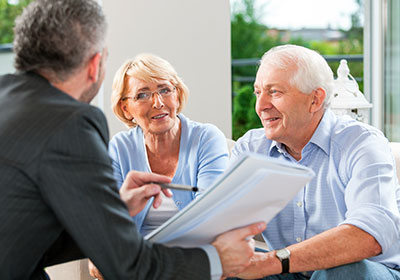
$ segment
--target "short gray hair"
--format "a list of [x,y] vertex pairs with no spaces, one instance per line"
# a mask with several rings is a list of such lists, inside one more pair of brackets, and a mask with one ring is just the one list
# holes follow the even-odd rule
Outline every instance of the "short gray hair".
[[261,60],[261,65],[267,65],[281,69],[286,69],[290,66],[294,67],[294,72],[289,82],[299,90],[307,95],[318,88],[323,88],[326,93],[326,97],[324,103],[325,108],[329,107],[333,92],[333,84],[334,80],[333,73],[326,60],[317,52],[301,46],[293,45],[288,44],[272,48],[264,54]]
[[85,63],[97,52],[101,52],[104,47],[107,24],[104,14],[100,5],[93,0],[36,0],[26,7],[23,12],[16,20],[16,24],[14,30],[15,36],[13,46],[15,57],[15,66],[17,70],[24,71],[45,71],[52,78],[62,81],[66,80],[71,74]]

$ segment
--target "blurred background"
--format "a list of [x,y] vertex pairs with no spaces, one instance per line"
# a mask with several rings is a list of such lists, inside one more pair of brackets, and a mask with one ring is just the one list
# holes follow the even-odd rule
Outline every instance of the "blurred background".
[[[156,0],[152,1],[138,0],[127,1],[119,0],[102,0],[110,27],[110,54],[108,70],[112,75],[123,60],[145,49],[160,55],[172,63],[191,89],[191,96],[184,113],[196,121],[210,122],[215,124],[230,138],[236,139],[249,129],[259,127],[260,123],[254,109],[253,85],[260,57],[273,46],[290,43],[304,46],[316,50],[326,58],[335,74],[340,60],[346,58],[352,75],[356,80],[367,100],[373,104],[369,119],[371,124],[384,132],[390,141],[400,141],[400,1],[396,0],[229,0],[212,1],[180,0]],[[14,19],[31,0],[0,0],[0,74],[12,71],[12,31]],[[124,128],[115,121],[109,109],[109,88],[111,88],[111,76],[105,80],[105,89],[96,104],[105,111],[110,123],[111,135]],[[133,28],[129,34],[125,23],[117,24],[121,17],[131,21]],[[137,38],[129,39],[130,35],[141,32],[141,46],[137,44]],[[162,37],[162,45],[159,38],[152,36],[156,31],[169,36]],[[122,48],[120,44],[133,40],[129,47]],[[123,35],[116,35],[120,30]],[[149,17],[153,20],[146,21]]]

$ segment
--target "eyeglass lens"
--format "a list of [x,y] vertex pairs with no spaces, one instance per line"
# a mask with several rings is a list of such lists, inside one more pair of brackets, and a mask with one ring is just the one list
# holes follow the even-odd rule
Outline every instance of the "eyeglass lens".
[[133,99],[137,101],[146,101],[150,99],[153,95],[155,93],[156,93],[162,98],[170,96],[175,91],[175,87],[172,87],[166,86],[154,91],[145,91],[139,92],[135,95]]

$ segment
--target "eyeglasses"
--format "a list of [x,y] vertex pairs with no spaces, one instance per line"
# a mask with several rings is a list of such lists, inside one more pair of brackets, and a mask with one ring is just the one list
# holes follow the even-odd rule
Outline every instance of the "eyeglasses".
[[165,86],[161,88],[154,91],[142,91],[138,92],[135,96],[130,96],[124,97],[123,96],[122,101],[125,101],[127,99],[131,99],[137,102],[145,102],[149,101],[152,97],[154,93],[157,93],[159,97],[163,98],[163,99],[170,96],[175,92],[176,88],[176,87]]

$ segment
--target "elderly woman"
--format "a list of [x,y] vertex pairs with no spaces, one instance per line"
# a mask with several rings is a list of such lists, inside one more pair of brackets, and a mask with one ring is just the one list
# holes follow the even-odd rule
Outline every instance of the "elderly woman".
[[[222,132],[212,124],[204,124],[192,121],[180,113],[183,108],[188,95],[188,89],[171,65],[162,58],[149,54],[140,54],[135,59],[125,62],[117,72],[114,79],[112,97],[112,108],[117,117],[131,129],[115,135],[110,142],[109,152],[112,159],[115,176],[120,186],[123,182],[127,173],[132,170],[158,173],[171,177],[173,183],[195,186],[203,189],[209,187],[224,170],[228,162],[228,152],[225,138]],[[133,218],[142,234],[145,235],[156,228],[194,199],[199,194],[188,191],[172,190],[173,198],[165,197],[160,207],[149,202],[142,211]]]
[[[129,171],[133,170],[158,173],[172,178],[172,183],[196,186],[200,189],[207,189],[225,169],[228,163],[228,152],[225,136],[217,127],[211,124],[204,124],[192,121],[180,113],[188,96],[188,89],[169,62],[152,54],[141,54],[132,60],[126,61],[117,72],[114,78],[112,96],[112,108],[117,117],[131,129],[120,132],[113,137],[109,145],[109,153],[112,159],[115,177],[120,188]],[[133,218],[141,234],[145,235],[155,229],[201,194],[188,191],[178,190],[172,190],[172,198],[163,194],[163,201],[160,206],[160,199],[153,202],[153,198],[148,201],[143,210],[136,214]],[[90,275],[102,279],[101,274],[90,261],[89,266]]]

